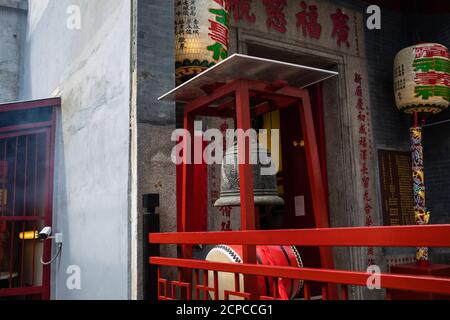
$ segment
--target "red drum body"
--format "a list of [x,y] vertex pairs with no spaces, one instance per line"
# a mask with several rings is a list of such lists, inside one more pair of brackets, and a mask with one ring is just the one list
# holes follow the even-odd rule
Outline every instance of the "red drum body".
[[[271,265],[302,268],[303,266],[300,254],[294,246],[257,246],[257,263],[263,265]],[[226,263],[242,263],[242,246],[237,245],[233,246],[219,245],[211,250],[206,257],[206,261]],[[303,284],[302,280],[288,279],[281,279],[276,287],[278,298],[293,299],[298,296]],[[220,297],[221,301],[225,298],[224,291],[228,291],[235,292],[235,277],[233,273],[218,272]],[[263,296],[274,296],[274,282],[272,277],[257,276],[259,294]],[[240,273],[240,292],[245,292],[243,277]],[[209,284],[213,284],[213,272],[209,271]],[[243,298],[231,295],[230,293],[229,300],[238,300]]]

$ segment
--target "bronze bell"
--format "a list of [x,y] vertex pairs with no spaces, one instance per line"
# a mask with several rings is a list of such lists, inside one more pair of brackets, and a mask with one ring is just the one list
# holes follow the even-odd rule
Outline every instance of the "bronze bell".
[[[284,200],[278,196],[276,173],[268,175],[266,171],[262,175],[262,169],[269,169],[272,163],[271,154],[263,147],[254,141],[250,145],[250,159],[255,159],[252,162],[254,185],[254,201],[255,205],[284,205]],[[239,168],[237,143],[226,151],[222,164],[221,177],[221,185],[220,198],[215,202],[214,206],[218,207],[233,206],[240,206],[240,187]],[[261,159],[266,160],[262,163]]]

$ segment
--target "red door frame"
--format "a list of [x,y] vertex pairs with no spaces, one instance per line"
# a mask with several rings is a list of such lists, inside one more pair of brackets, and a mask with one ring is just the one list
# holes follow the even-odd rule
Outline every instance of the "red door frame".
[[[266,113],[278,108],[288,107],[294,104],[299,108],[300,118],[305,144],[307,163],[315,221],[318,228],[329,228],[329,223],[326,190],[322,174],[321,162],[319,158],[316,135],[311,106],[310,95],[307,89],[302,89],[291,87],[283,83],[275,83],[271,84],[260,81],[241,80],[237,79],[224,85],[220,85],[208,95],[200,97],[186,104],[184,112],[184,128],[193,138],[194,134],[194,119],[196,115],[212,115],[229,117],[234,105],[226,103],[212,110],[207,106],[227,96],[234,97],[235,101],[236,127],[245,131],[251,128],[251,115]],[[193,208],[191,199],[193,198],[194,166],[187,161],[194,153],[193,145],[189,143],[190,139],[186,136],[183,140],[184,154],[182,181],[182,194],[181,227],[178,231],[185,232],[195,231],[195,222],[193,218]],[[239,167],[241,199],[241,230],[255,230],[256,225],[253,192],[253,186],[252,165],[247,161],[240,161]],[[320,247],[320,252],[322,267],[332,269],[334,265],[331,247]],[[256,247],[251,245],[243,245],[243,263],[256,264]],[[275,103],[263,104],[255,110],[250,110],[249,99],[257,95],[263,95],[272,99]],[[247,275],[244,279],[245,286],[250,293],[257,293],[256,277]],[[249,157],[249,145],[238,138],[238,151],[239,157]],[[181,257],[185,259],[191,258],[192,254],[190,245],[183,245]],[[331,296],[336,296],[336,288],[329,286]],[[183,277],[189,277],[186,271]]]
[[[44,224],[52,227],[53,207],[54,167],[55,149],[56,112],[61,105],[61,98],[46,99],[26,102],[0,104],[0,118],[4,112],[23,110],[30,110],[42,108],[52,108],[51,117],[50,121],[17,125],[0,128],[0,133],[1,137],[27,135],[35,133],[46,133],[45,157],[46,161],[45,165],[48,169],[45,175],[44,185],[47,192],[44,197]],[[24,287],[5,289],[0,289],[0,297],[25,296],[29,296],[38,297],[44,300],[49,300],[51,293],[51,266],[43,266],[42,281],[42,286]],[[43,255],[43,259],[47,261],[51,258],[51,241],[44,242]],[[7,221],[12,220],[7,217],[0,217],[1,220]],[[27,218],[20,220],[27,221]]]

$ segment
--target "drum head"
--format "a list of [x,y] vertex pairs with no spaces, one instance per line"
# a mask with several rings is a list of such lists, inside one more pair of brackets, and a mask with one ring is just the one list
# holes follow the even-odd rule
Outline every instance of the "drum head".
[[[270,265],[275,265],[295,267],[303,267],[302,261],[299,253],[295,246],[257,246],[257,256],[259,264]],[[225,263],[242,263],[242,246],[233,246],[219,245],[211,250],[206,257],[206,261]],[[218,272],[219,294],[220,300],[224,299],[224,291],[228,291],[235,292],[235,273]],[[281,279],[287,295],[291,299],[297,297],[300,292],[303,285],[303,281],[292,279]],[[258,276],[258,286],[260,295],[272,295],[273,285],[273,279],[269,277]],[[213,288],[214,278],[214,272],[208,271],[208,286]],[[239,292],[244,292],[244,278],[241,273],[239,276]],[[229,300],[242,300],[241,297],[230,295]],[[209,295],[213,297],[214,292]]]
[[[226,263],[242,263],[242,259],[238,253],[231,248],[227,246],[223,245],[219,245],[211,250],[206,257],[206,261]],[[224,301],[224,291],[235,291],[235,273],[218,272],[219,294],[219,299]],[[212,271],[208,271],[208,286],[213,288],[214,280],[214,275]],[[240,274],[239,278],[241,293],[244,286],[244,279],[242,274]],[[235,296],[229,296],[229,300],[243,300],[243,298]],[[213,299],[214,293],[210,292],[211,299],[212,297]]]

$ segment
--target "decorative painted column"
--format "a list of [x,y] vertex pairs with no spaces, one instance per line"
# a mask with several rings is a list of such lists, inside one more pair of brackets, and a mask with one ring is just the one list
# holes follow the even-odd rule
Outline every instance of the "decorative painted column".
[[[410,129],[411,157],[412,171],[413,183],[414,203],[415,221],[417,225],[425,225],[429,223],[430,214],[426,207],[425,200],[425,193],[424,172],[423,157],[422,134],[422,128],[417,121],[417,112],[413,115],[415,119],[414,124]],[[418,247],[416,253],[416,259],[419,265],[428,265],[428,248],[424,247]]]
[[[422,138],[422,125],[418,122],[419,113],[426,114],[433,114],[441,112],[448,107],[450,99],[450,62],[448,49],[442,45],[434,43],[425,43],[403,49],[396,55],[394,66],[394,86],[397,108],[401,111],[413,115],[413,124],[410,131],[411,154],[414,200],[415,221],[417,225],[425,225],[429,223],[430,215],[425,203],[425,191]],[[429,262],[428,247],[418,247],[416,253],[416,259],[419,266],[427,266]]]

